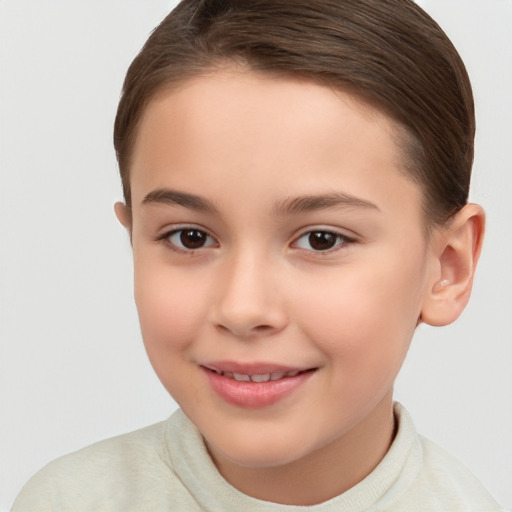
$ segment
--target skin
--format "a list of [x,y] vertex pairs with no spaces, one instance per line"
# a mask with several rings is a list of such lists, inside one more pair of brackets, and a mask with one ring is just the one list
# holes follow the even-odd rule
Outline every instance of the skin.
[[[132,211],[117,203],[116,215],[130,231],[134,251],[135,295],[146,350],[159,379],[203,435],[212,458],[226,480],[249,496],[285,504],[310,505],[330,499],[362,481],[381,461],[392,442],[395,428],[392,407],[392,387],[419,321],[439,325],[452,322],[466,305],[483,234],[484,214],[477,205],[467,205],[448,225],[434,231],[426,241],[420,188],[407,177],[402,166],[402,156],[395,142],[398,128],[392,120],[345,93],[304,80],[270,77],[245,70],[225,69],[187,81],[181,88],[163,92],[150,102],[140,124],[131,166]],[[272,363],[316,370],[305,383],[287,397],[270,406],[250,409],[227,403],[212,390],[200,365],[219,360]],[[339,204],[298,211],[286,207],[292,197],[345,194]],[[197,195],[208,203],[206,210],[189,205],[154,199],[162,189]],[[205,245],[194,250],[179,246],[181,233],[164,236],[188,226],[208,234]],[[335,232],[335,246],[328,250],[314,250],[308,232]]]

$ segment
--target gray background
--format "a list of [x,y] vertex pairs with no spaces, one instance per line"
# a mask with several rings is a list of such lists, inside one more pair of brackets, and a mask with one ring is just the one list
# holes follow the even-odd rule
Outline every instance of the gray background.
[[[152,29],[174,5],[174,1],[140,0],[0,0],[0,510],[7,510],[23,482],[49,460],[103,438],[132,430],[167,417],[175,406],[154,375],[143,350],[132,296],[131,257],[128,239],[115,220],[112,205],[122,197],[111,140],[112,123],[123,77],[128,65]],[[448,33],[464,58],[473,82],[477,107],[478,129],[472,200],[483,204],[489,216],[487,237],[471,303],[457,324],[439,329],[420,327],[397,385],[396,397],[407,405],[420,432],[436,440],[469,466],[504,506],[512,507],[512,200],[511,146],[512,142],[512,1],[502,0],[426,0],[421,3]]]

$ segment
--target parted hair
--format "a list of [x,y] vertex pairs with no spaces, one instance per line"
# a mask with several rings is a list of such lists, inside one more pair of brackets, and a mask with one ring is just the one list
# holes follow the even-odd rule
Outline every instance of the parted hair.
[[228,63],[241,64],[257,72],[306,78],[352,93],[397,121],[402,134],[397,141],[403,150],[405,172],[422,187],[425,217],[428,225],[442,224],[467,203],[472,163],[475,126],[473,96],[466,69],[456,49],[438,24],[411,0],[182,0],[152,33],[130,66],[125,79],[114,127],[114,144],[119,164],[126,205],[131,208],[130,179],[130,162],[139,122],[146,106],[156,93],[184,82]]

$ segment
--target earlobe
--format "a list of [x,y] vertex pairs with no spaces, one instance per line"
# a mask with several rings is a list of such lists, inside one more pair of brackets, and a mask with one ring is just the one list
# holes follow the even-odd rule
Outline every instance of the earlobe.
[[124,203],[120,202],[116,202],[114,206],[114,210],[117,218],[120,223],[130,232],[131,230],[131,215],[128,208]]
[[448,325],[457,319],[467,304],[470,296],[475,271],[481,250],[485,226],[485,215],[483,210],[480,206],[473,204],[468,204],[457,213],[446,228],[440,233],[436,242],[436,264],[423,306],[421,314],[421,321],[434,326]]

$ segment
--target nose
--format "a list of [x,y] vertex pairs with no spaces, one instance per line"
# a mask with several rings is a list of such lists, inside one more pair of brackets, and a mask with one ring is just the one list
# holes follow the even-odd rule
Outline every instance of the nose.
[[223,262],[223,268],[219,269],[217,293],[212,309],[212,315],[211,319],[216,329],[226,334],[230,334],[239,338],[249,338],[273,335],[283,330],[288,322],[288,316],[282,298],[283,294],[279,287],[278,269],[265,258],[259,258],[248,250],[244,253]]

